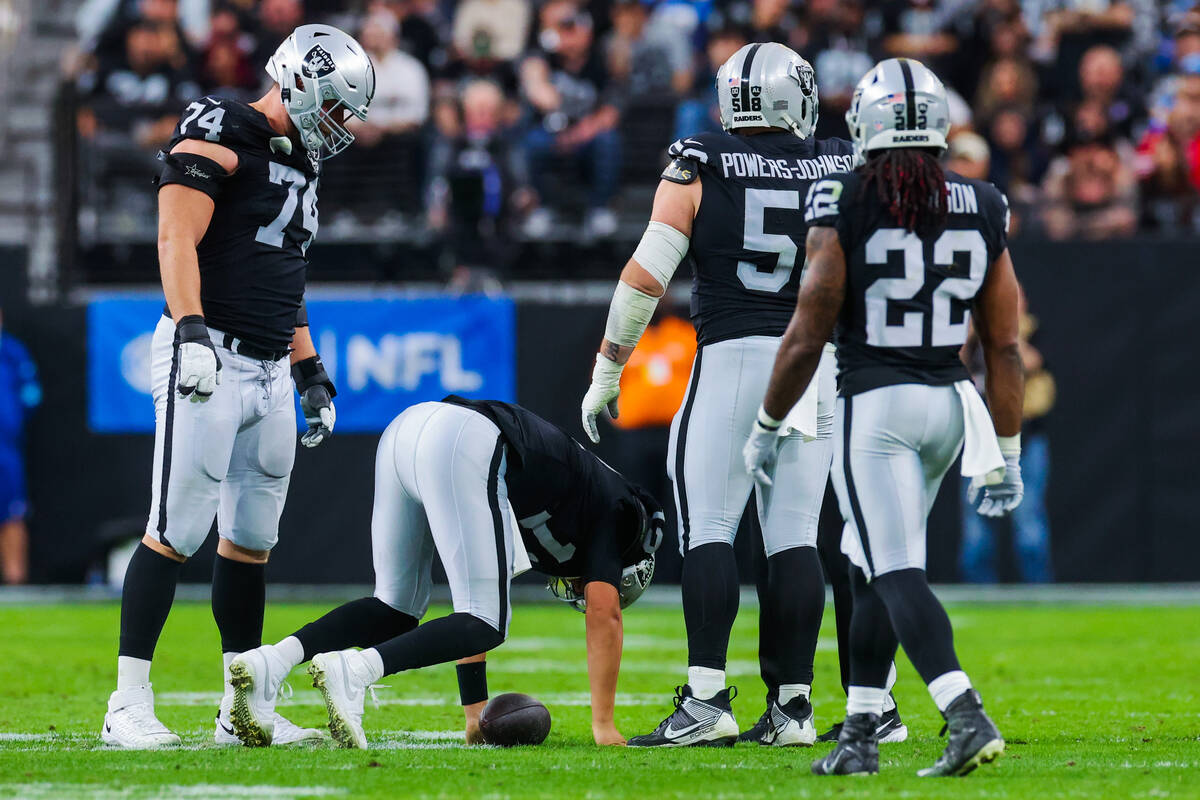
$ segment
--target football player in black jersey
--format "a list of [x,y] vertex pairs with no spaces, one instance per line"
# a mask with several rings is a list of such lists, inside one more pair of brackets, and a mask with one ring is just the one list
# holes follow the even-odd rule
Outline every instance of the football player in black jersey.
[[[218,744],[239,744],[229,721],[232,695],[227,667],[235,654],[260,645],[265,598],[265,564],[275,543],[295,453],[294,385],[309,425],[301,443],[312,448],[333,433],[335,390],[314,348],[304,308],[307,249],[317,230],[317,188],[322,160],[342,151],[354,139],[344,126],[348,114],[364,119],[374,92],[374,68],[360,45],[344,32],[323,24],[298,27],[280,46],[266,68],[276,85],[251,104],[215,97],[200,98],[186,108],[174,137],[160,158],[158,251],[166,308],[153,337],[151,366],[156,429],[151,511],[144,536],[126,571],[122,603],[117,689],[110,698],[101,737],[107,745],[139,749],[178,744],[180,739],[155,717],[149,673],[155,647],[170,608],[182,562],[199,550],[217,516],[219,539],[213,574],[212,608],[221,636],[226,683],[213,734]],[[284,744],[321,736],[275,717],[275,742]]]
[[[478,719],[487,697],[482,654],[505,641],[510,617],[509,589],[512,576],[531,566],[552,578],[551,589],[586,614],[587,663],[591,686],[593,735],[597,745],[625,744],[612,718],[623,639],[621,611],[639,597],[653,576],[654,554],[662,540],[664,515],[655,499],[626,480],[558,428],[521,407],[497,401],[473,401],[451,396],[440,402],[423,402],[402,412],[385,431],[378,446],[371,540],[376,581],[375,595],[343,605],[277,643],[243,653],[231,664],[236,690],[232,720],[246,744],[269,744],[277,689],[293,667],[309,659],[314,683],[324,693],[333,738],[343,747],[367,747],[362,723],[364,691],[381,676],[459,659],[460,692],[470,743],[479,739]],[[454,613],[420,624],[429,604],[435,552],[445,567]]]
[[[797,258],[804,234],[802,199],[814,180],[852,167],[852,143],[842,139],[815,140],[818,100],[813,68],[797,53],[778,43],[753,43],[742,48],[719,69],[716,84],[724,133],[704,133],[675,142],[668,151],[673,160],[663,173],[646,233],[620,277],[589,390],[581,403],[584,428],[597,442],[596,418],[606,410],[615,417],[620,374],[681,260],[692,262],[692,313],[699,344],[686,397],[672,424],[668,469],[674,482],[684,563],[682,595],[689,644],[688,677],[674,711],[653,733],[633,739],[629,744],[647,746],[731,744],[739,737],[724,673],[729,635],[738,609],[738,581],[733,542],[753,484],[741,464],[740,447],[750,432],[778,345],[793,310],[801,270]],[[769,692],[766,713],[741,737],[773,745],[812,745],[816,736],[809,699],[816,642],[824,604],[824,580],[816,548],[817,524],[832,457],[834,355],[828,348],[814,389],[796,408],[781,433],[781,457],[775,470],[776,490],[763,486],[755,493],[767,559],[767,579],[762,593],[760,659]]]
[[[984,494],[978,510],[989,517],[1007,514],[1023,495],[1019,464],[1023,377],[1018,345],[1018,285],[1006,244],[1008,211],[1005,197],[991,184],[944,171],[938,160],[950,124],[946,92],[939,78],[918,62],[904,58],[882,61],[861,80],[847,118],[856,148],[866,162],[854,171],[814,182],[806,199],[807,266],[792,320],[781,344],[765,399],[744,452],[747,470],[766,482],[778,450],[776,431],[818,369],[824,344],[836,327],[839,367],[833,480],[845,522],[842,547],[854,565],[854,603],[850,637],[851,676],[846,715],[835,750],[812,766],[816,774],[859,774],[878,772],[877,730],[889,665],[900,643],[928,688],[951,733],[943,754],[922,776],[963,775],[1000,755],[1005,743],[957,660],[948,616],[926,582],[926,520],[943,477],[962,451],[962,470]],[[985,353],[990,416],[959,357],[972,317]]]

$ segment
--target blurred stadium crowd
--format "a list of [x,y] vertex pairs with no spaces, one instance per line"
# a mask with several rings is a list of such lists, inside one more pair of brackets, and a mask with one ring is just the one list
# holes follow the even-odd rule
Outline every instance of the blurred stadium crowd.
[[640,230],[666,146],[672,139],[719,127],[713,81],[717,66],[747,41],[774,40],[789,44],[814,64],[820,89],[819,137],[846,136],[843,115],[857,79],[879,58],[906,54],[928,63],[952,89],[955,128],[949,157],[954,170],[993,181],[1010,195],[1022,233],[1057,238],[1109,238],[1146,230],[1173,232],[1200,229],[1200,8],[1181,0],[590,0],[85,0],[77,18],[79,48],[65,64],[74,95],[81,194],[93,213],[118,210],[130,219],[153,220],[153,193],[147,190],[154,159],[190,98],[209,91],[254,100],[264,89],[264,64],[279,42],[298,24],[321,20],[358,35],[377,65],[378,91],[367,122],[357,127],[357,144],[330,164],[322,181],[322,238],[351,239],[413,231],[454,241],[464,261],[498,258],[515,241],[561,238],[594,241]]

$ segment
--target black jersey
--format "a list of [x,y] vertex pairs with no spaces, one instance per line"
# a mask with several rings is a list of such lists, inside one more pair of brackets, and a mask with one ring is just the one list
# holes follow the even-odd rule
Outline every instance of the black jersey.
[[801,207],[812,180],[853,167],[853,149],[850,141],[801,139],[786,131],[748,135],[705,133],[674,142],[667,152],[675,160],[662,177],[688,183],[697,174],[702,177],[703,197],[694,221],[688,257],[693,269],[691,316],[700,346],[723,340],[755,335],[782,336],[794,310],[801,271],[806,230]]
[[846,258],[846,292],[835,339],[838,348],[839,392],[848,396],[891,384],[914,383],[943,386],[969,377],[958,355],[966,338],[971,307],[991,264],[1007,247],[1008,204],[1003,194],[991,184],[946,172],[949,212],[945,229],[921,238],[900,228],[876,193],[864,191],[860,172],[831,176],[815,183],[807,196],[805,217],[809,225],[835,227]]
[[[201,282],[201,300],[206,322],[211,326],[265,350],[282,351],[290,344],[305,288],[307,262],[306,251],[318,228],[317,205],[319,161],[300,145],[293,143],[290,155],[280,151],[281,138],[270,126],[266,116],[243,102],[208,96],[189,104],[166,151],[184,139],[204,140],[225,146],[238,154],[238,170],[221,182],[209,228],[197,247]],[[172,182],[165,174],[160,186]]]
[[470,408],[488,417],[498,426],[508,446],[506,479],[508,498],[520,526],[522,538],[534,567],[546,575],[604,581],[618,587],[623,568],[643,560],[658,547],[651,518],[661,511],[655,500],[625,479],[561,429],[518,405],[488,400],[469,400],[452,395],[442,401]]

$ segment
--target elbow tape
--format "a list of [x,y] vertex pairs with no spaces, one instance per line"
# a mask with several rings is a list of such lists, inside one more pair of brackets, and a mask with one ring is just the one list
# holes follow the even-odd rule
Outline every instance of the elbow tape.
[[690,239],[672,226],[656,221],[650,221],[633,255],[633,260],[655,278],[665,290],[679,265],[688,252],[690,245]]

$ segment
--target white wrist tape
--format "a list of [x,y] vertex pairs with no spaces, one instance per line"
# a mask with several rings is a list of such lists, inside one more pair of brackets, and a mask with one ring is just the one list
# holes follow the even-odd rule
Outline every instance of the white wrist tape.
[[592,375],[592,383],[598,386],[609,388],[618,387],[624,366],[613,361],[602,354],[597,353],[596,360]]
[[690,245],[689,238],[672,226],[656,221],[650,221],[633,255],[633,260],[655,278],[665,290],[679,265],[688,252]]
[[997,441],[1002,455],[1009,456],[1019,456],[1021,452],[1021,435],[1018,433],[1017,435],[1005,437],[1006,436],[997,436]]
[[764,428],[770,430],[778,430],[782,424],[783,420],[776,419],[767,413],[764,407],[760,406],[757,415],[757,422]]
[[634,288],[622,281],[618,281],[610,306],[604,337],[610,342],[622,346],[635,347],[643,334],[656,309],[659,299]]

